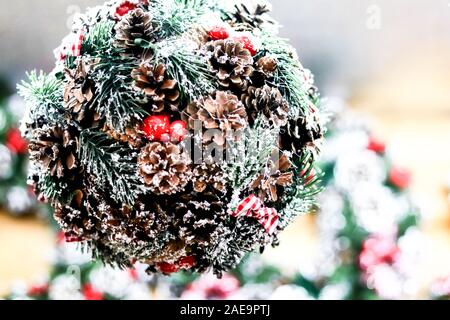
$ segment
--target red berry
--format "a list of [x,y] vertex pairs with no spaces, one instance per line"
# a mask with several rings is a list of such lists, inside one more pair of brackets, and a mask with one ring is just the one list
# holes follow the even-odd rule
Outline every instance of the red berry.
[[83,238],[73,235],[72,235],[68,233],[66,233],[65,236],[65,241],[68,243],[80,242],[83,241]]
[[164,134],[168,134],[170,131],[170,120],[169,116],[165,115],[156,115],[158,116],[153,115],[146,118],[144,121],[142,128],[147,138],[152,141],[161,141]]
[[249,50],[252,56],[256,55],[257,51],[254,45],[251,41],[247,36],[238,36],[240,37],[235,37],[234,40],[241,43],[245,49]]
[[192,267],[196,264],[196,258],[193,256],[188,256],[180,259],[178,263],[180,268],[186,269],[190,269]]
[[400,189],[403,189],[408,188],[411,182],[411,175],[410,171],[404,169],[398,168],[392,168],[389,174],[389,182],[396,187]]
[[116,9],[115,15],[117,19],[125,15],[130,11],[135,9],[136,7],[136,5],[128,1],[123,1]]
[[83,293],[85,299],[88,300],[103,300],[104,298],[103,294],[100,292],[94,289],[92,285],[90,284],[85,284],[83,287],[82,293]]
[[180,120],[176,121],[174,121],[170,126],[170,140],[173,142],[181,142],[185,137],[187,133],[187,127],[186,123]]
[[208,32],[208,36],[209,36],[211,40],[223,40],[229,38],[230,34],[229,33],[225,27],[217,26],[216,26]]
[[17,154],[23,154],[27,152],[28,148],[27,142],[23,139],[21,135],[19,130],[17,128],[13,128],[8,131],[6,139],[6,144],[9,149],[13,152]]
[[179,271],[179,267],[177,265],[164,262],[160,262],[162,263],[157,263],[157,267],[162,273],[166,274],[170,274],[175,273]]
[[386,145],[381,141],[374,137],[370,137],[369,142],[367,147],[368,149],[377,153],[381,154],[385,153],[386,149]]

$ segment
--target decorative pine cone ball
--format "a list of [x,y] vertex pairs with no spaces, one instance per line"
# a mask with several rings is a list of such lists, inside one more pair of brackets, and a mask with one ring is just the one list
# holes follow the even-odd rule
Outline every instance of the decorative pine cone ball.
[[269,15],[270,5],[265,1],[235,1],[128,0],[108,2],[75,19],[72,31],[55,52],[56,68],[49,74],[32,72],[19,88],[28,105],[27,113],[22,123],[22,135],[29,140],[31,167],[29,180],[40,197],[55,208],[55,218],[70,241],[84,242],[98,258],[107,263],[127,267],[138,261],[148,264],[148,271],[167,274],[183,270],[202,272],[212,270],[218,275],[239,263],[246,253],[279,243],[277,235],[299,215],[309,211],[319,188],[320,173],[314,166],[324,134],[318,93],[311,75],[299,62],[294,49],[276,34],[277,24]]

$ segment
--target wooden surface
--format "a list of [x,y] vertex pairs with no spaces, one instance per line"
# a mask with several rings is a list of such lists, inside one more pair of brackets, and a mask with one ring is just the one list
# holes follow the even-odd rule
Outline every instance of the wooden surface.
[[39,277],[46,274],[48,267],[49,256],[54,240],[52,234],[46,225],[36,219],[17,219],[11,218],[0,211],[0,295],[7,292],[12,284],[18,281],[23,281],[31,283]]

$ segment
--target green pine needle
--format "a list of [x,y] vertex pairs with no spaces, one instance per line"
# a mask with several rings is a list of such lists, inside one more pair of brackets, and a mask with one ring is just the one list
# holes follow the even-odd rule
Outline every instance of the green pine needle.
[[97,111],[101,116],[106,118],[107,125],[119,132],[124,132],[125,128],[129,126],[130,122],[143,119],[149,113],[142,108],[146,98],[132,88],[132,80],[130,76],[133,69],[139,64],[135,59],[123,56],[117,53],[113,54],[107,52],[100,56],[100,62],[95,66],[92,77],[98,85],[96,89],[96,101]]
[[278,62],[276,71],[274,77],[274,86],[278,87],[290,106],[290,114],[292,118],[297,118],[309,114],[309,106],[311,102],[304,88],[302,69],[303,69],[296,55],[295,50],[285,39],[274,37],[271,34],[263,33],[261,37],[262,38],[263,48],[268,54],[276,58]]
[[149,11],[151,14],[157,30],[156,35],[158,38],[163,39],[174,36],[178,36],[184,33],[195,24],[199,22],[200,18],[204,15],[208,8],[208,0],[153,0],[150,4]]
[[143,190],[141,179],[138,176],[138,169],[136,159],[129,148],[124,147],[109,138],[105,133],[88,130],[82,131],[80,145],[81,145],[80,156],[82,162],[89,174],[94,176],[102,182],[105,190],[110,190],[111,197],[118,202],[133,205],[137,197]]
[[38,72],[34,70],[33,72],[27,73],[27,81],[23,81],[18,87],[19,94],[28,102],[32,103],[34,105],[52,105],[56,101],[60,100],[62,96],[61,93],[62,81],[58,79],[52,74],[46,74],[42,71]]
[[85,38],[83,44],[82,48],[82,52],[93,56],[94,55],[104,52],[109,48],[110,48],[113,30],[115,23],[114,21],[101,21],[93,26]]
[[181,93],[181,97],[184,101],[189,100],[193,101],[209,94],[214,90],[215,78],[208,66],[208,61],[202,57],[193,53],[182,45],[176,45],[175,50],[165,57],[160,57],[159,60],[167,65],[167,71],[170,77],[177,81],[178,87]]
[[56,124],[61,122],[65,114],[65,111],[63,105],[63,86],[62,81],[53,74],[46,74],[42,71],[39,72],[33,71],[27,74],[27,80],[22,82],[17,87],[19,95],[23,97],[29,109],[29,116],[34,123],[40,118],[47,119],[48,124]]
[[242,190],[246,188],[265,168],[273,152],[276,148],[276,144],[280,129],[277,127],[269,126],[268,123],[258,117],[253,128],[247,128],[240,139],[236,142],[232,143],[228,149],[233,152],[232,159],[226,159],[223,166],[224,175],[232,188],[237,199]]

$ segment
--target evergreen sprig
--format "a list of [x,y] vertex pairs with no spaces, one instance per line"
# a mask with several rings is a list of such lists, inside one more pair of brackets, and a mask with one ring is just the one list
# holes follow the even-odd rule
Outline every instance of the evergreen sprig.
[[159,58],[167,65],[167,71],[170,76],[177,81],[182,99],[186,100],[190,99],[191,101],[207,95],[214,91],[215,78],[209,68],[206,59],[193,53],[188,49],[185,46],[179,45],[177,49],[172,51],[168,56]]
[[323,187],[321,181],[323,174],[316,168],[311,160],[312,155],[309,153],[305,153],[302,157],[298,157],[294,164],[297,169],[297,174],[294,175],[294,182],[288,189],[285,195],[280,203],[283,204],[284,208],[279,208],[280,213],[280,224],[281,228],[285,228],[289,224],[298,216],[308,213],[316,202],[315,196],[323,190]]
[[80,143],[81,147],[80,152],[81,161],[89,174],[94,176],[102,182],[106,190],[110,190],[111,197],[118,202],[133,205],[138,195],[143,191],[141,179],[138,176],[138,169],[135,155],[133,155],[130,149],[122,146],[109,138],[105,133],[97,132],[88,129],[81,132]]
[[94,55],[104,52],[110,48],[113,30],[115,23],[114,21],[102,21],[92,26],[92,28],[86,36],[84,40],[82,48],[82,52],[87,54]]
[[132,58],[120,55],[120,52],[114,52],[113,54],[109,53],[99,56],[100,62],[96,65],[92,76],[98,85],[96,89],[96,102],[97,112],[103,117],[105,117],[107,125],[119,132],[123,132],[130,122],[136,120],[141,120],[149,114],[143,107],[143,103],[146,99],[140,94],[132,89],[132,80],[130,76],[132,71],[138,64],[136,60]]
[[299,118],[300,116],[304,116],[310,113],[308,109],[311,102],[302,80],[304,79],[303,68],[300,63],[294,48],[290,45],[286,39],[279,38],[267,33],[263,33],[261,36],[263,47],[263,53],[266,52],[277,59],[277,69],[274,76],[274,85],[279,88],[283,96],[288,102],[290,106],[290,116],[293,118]]
[[68,186],[67,182],[58,179],[48,174],[43,175],[45,176],[40,177],[38,185],[38,189],[44,193],[45,198],[50,204],[54,205],[55,203],[68,204],[72,201],[73,193]]
[[207,10],[209,1],[205,0],[154,0],[150,2],[149,11],[153,17],[153,22],[156,26],[156,36],[161,39],[167,38],[180,35],[197,23]]
[[17,87],[19,95],[23,97],[30,110],[28,114],[32,121],[36,121],[40,117],[44,117],[50,123],[59,123],[61,120],[65,112],[63,106],[63,89],[62,80],[58,79],[54,74],[46,74],[42,71],[39,72],[33,71],[27,74],[27,80],[22,82]]
[[[263,118],[258,118],[253,128],[247,128],[240,138],[237,142],[230,142],[230,147],[228,148],[232,153],[228,155],[226,160],[223,165],[224,175],[229,183],[231,188],[234,190],[235,200],[238,200],[240,192],[249,185],[255,178],[259,174],[264,170],[273,152],[276,148],[276,144],[280,128],[271,126]],[[234,202],[232,206],[237,205]]]
[[19,92],[26,101],[38,106],[40,105],[51,106],[60,101],[62,97],[61,93],[62,81],[58,79],[52,74],[46,74],[42,71],[38,72],[36,71],[32,71],[27,74],[28,81],[23,81],[18,87]]

